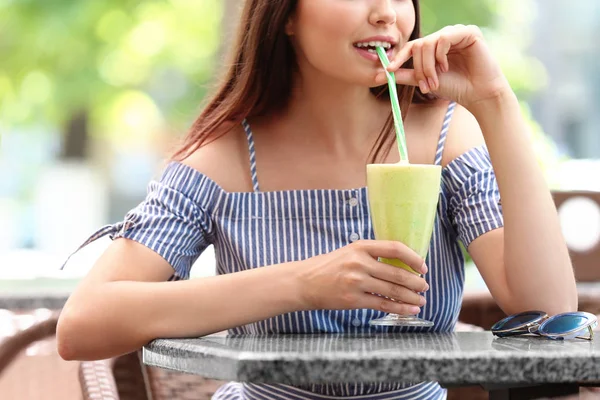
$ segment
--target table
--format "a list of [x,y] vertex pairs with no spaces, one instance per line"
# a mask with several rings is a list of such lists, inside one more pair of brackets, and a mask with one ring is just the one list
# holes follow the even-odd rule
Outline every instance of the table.
[[210,336],[186,339],[156,339],[143,348],[143,361],[148,365],[199,375],[214,379],[263,383],[304,384],[311,383],[439,381],[444,387],[480,385],[489,390],[491,399],[523,399],[536,398],[550,394],[554,396],[575,393],[580,385],[589,385],[600,381],[600,340],[553,341],[539,337],[496,338],[489,332],[457,332],[445,334],[354,334]]

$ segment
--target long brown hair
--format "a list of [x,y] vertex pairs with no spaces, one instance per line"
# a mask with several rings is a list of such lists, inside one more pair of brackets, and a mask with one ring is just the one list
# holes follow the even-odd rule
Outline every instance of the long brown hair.
[[[293,74],[296,66],[295,55],[290,41],[285,32],[285,26],[289,18],[296,8],[297,0],[245,0],[236,40],[232,48],[230,66],[222,82],[190,129],[183,142],[171,158],[180,160],[185,158],[204,144],[214,140],[226,133],[222,128],[226,124],[231,130],[245,118],[259,116],[278,111],[286,107],[291,93]],[[369,157],[372,163],[378,158],[387,156],[394,143],[393,122],[391,112],[384,126]],[[419,90],[409,86],[398,85],[398,94],[404,119],[411,102],[427,102],[432,98],[422,94]],[[413,40],[420,37],[420,13],[419,0],[412,0],[416,14],[415,26],[409,40]],[[386,85],[371,89],[374,95],[390,97]],[[405,66],[412,67],[412,59]]]

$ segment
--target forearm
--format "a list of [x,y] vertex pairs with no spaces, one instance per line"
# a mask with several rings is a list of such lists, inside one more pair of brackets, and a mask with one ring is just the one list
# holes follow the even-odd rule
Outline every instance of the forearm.
[[508,301],[515,303],[515,308],[541,309],[551,313],[577,309],[577,294],[573,272],[567,248],[562,235],[555,206],[541,170],[536,161],[531,143],[527,125],[522,116],[518,102],[512,91],[508,90],[496,100],[478,104],[470,109],[481,127],[495,171],[502,201],[504,221],[504,261]]
[[63,357],[70,359],[103,359],[136,350],[154,338],[165,337],[197,337],[265,319],[302,308],[294,271],[298,268],[297,263],[289,263],[214,277],[174,282],[135,282],[129,281],[109,282],[90,289],[83,288],[79,291],[86,299],[70,299],[70,303],[76,304],[77,309],[67,303],[58,329],[59,345]]

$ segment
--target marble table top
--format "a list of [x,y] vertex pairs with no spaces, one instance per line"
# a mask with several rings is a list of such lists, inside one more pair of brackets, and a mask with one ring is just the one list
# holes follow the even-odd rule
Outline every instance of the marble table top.
[[473,384],[594,382],[600,380],[600,339],[592,341],[581,340],[553,341],[539,337],[496,338],[489,332],[458,332],[447,334],[352,334],[211,336],[187,339],[157,339],[143,348],[144,362],[149,365],[195,374],[215,379],[261,383],[283,383],[288,384],[366,382],[417,382],[431,380],[450,386]]

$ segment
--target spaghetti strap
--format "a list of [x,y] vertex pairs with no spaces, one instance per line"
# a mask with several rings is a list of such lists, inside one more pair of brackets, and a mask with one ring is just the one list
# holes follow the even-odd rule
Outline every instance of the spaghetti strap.
[[245,118],[242,122],[242,125],[245,131],[247,137],[250,160],[250,168],[251,176],[253,187],[253,192],[259,192],[260,190],[257,174],[256,157],[254,140],[252,131],[249,124]]
[[444,119],[441,130],[436,152],[435,161],[435,165],[441,165],[443,152],[450,124],[454,111],[456,107],[456,103],[453,101],[449,103]]

